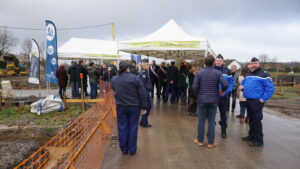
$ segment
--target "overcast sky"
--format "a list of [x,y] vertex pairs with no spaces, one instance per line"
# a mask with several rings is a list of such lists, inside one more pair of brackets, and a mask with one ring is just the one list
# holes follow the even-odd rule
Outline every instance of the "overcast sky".
[[[44,28],[46,18],[52,20],[58,28],[76,27],[115,22],[117,37],[118,40],[127,40],[141,37],[153,32],[165,24],[168,20],[172,18],[188,33],[194,36],[199,37],[208,38],[215,53],[222,53],[225,58],[234,58],[240,61],[248,61],[251,57],[266,53],[270,58],[277,57],[277,61],[300,61],[300,0],[212,0],[208,1],[194,0],[185,0],[181,1],[171,0],[75,0],[50,0],[46,1],[36,0],[0,0],[0,25],[23,27]],[[60,46],[72,37],[101,39],[111,39],[111,28],[107,26],[83,30],[62,31],[58,31],[58,46]],[[35,38],[38,42],[45,41],[45,31],[36,31],[10,30],[18,39],[18,43],[21,44],[25,38]]]

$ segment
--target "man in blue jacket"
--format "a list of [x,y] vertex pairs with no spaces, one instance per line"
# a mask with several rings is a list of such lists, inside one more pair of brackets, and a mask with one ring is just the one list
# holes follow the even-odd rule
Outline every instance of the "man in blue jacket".
[[260,68],[260,64],[258,59],[254,57],[251,60],[251,71],[243,81],[239,89],[243,90],[244,97],[246,98],[247,108],[247,112],[249,116],[249,126],[250,128],[248,136],[241,139],[244,141],[250,141],[250,146],[255,147],[263,146],[264,142],[263,141],[263,132],[262,128],[263,110],[264,103],[268,101],[272,96],[274,92],[274,85],[270,76],[266,73]]
[[234,86],[234,81],[229,69],[228,68],[224,66],[224,60],[222,55],[220,54],[219,54],[216,59],[215,62],[215,69],[219,70],[222,74],[225,79],[226,79],[228,83],[228,87],[224,95],[219,97],[219,101],[218,106],[220,114],[220,119],[219,123],[221,127],[221,137],[223,138],[227,138],[226,130],[227,126],[227,120],[226,113],[228,108],[229,102],[229,96]]
[[[194,79],[192,87],[194,93],[197,97],[199,117],[198,122],[198,138],[194,140],[194,143],[200,146],[203,146],[205,121],[206,117],[208,120],[208,130],[207,134],[208,140],[208,147],[210,148],[215,147],[214,139],[215,137],[215,121],[217,105],[219,100],[219,95],[224,95],[224,94],[228,87],[228,82],[224,78],[221,72],[213,68],[213,66],[215,59],[214,57],[209,55],[205,59],[205,63],[206,67],[202,70],[197,72]],[[221,88],[218,88],[220,84]]]
[[142,115],[141,121],[140,122],[140,126],[145,127],[149,127],[153,126],[148,122],[148,117],[150,113],[151,109],[151,101],[150,94],[153,89],[153,84],[152,86],[151,79],[149,73],[149,63],[148,65],[149,60],[147,59],[143,59],[142,62],[142,69],[138,76],[140,76],[139,77],[143,83],[145,89],[146,89],[145,93],[146,97],[146,114]]

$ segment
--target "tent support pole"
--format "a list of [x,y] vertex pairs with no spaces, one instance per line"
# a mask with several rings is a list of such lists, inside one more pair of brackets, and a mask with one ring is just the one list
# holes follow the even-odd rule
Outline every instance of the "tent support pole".
[[117,52],[118,57],[117,58],[117,68],[119,69],[120,58],[119,53],[119,49]]
[[207,57],[208,51],[208,44],[209,46],[208,41],[207,39],[207,45],[205,53],[205,59]]

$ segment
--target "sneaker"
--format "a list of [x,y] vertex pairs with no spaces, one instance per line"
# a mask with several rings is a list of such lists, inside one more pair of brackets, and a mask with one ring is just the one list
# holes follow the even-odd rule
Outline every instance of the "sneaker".
[[195,144],[201,147],[204,145],[203,142],[199,142],[198,139],[194,139],[194,144]]
[[210,148],[214,148],[218,145],[215,143],[211,144],[207,144],[209,145],[206,147]]
[[252,137],[248,136],[244,137],[243,136],[241,140],[244,141],[254,141],[254,139]]
[[241,118],[241,116],[240,115],[236,115],[236,118]]

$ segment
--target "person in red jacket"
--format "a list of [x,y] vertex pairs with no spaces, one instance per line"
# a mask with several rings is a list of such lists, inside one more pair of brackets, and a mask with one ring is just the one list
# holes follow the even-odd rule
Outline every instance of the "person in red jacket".
[[56,73],[56,77],[58,78],[59,86],[59,94],[62,100],[65,97],[66,87],[68,83],[68,74],[66,69],[65,68],[64,63],[61,63],[59,66],[59,68]]

